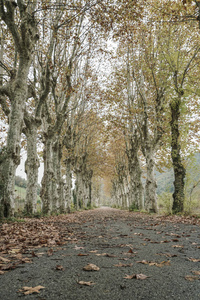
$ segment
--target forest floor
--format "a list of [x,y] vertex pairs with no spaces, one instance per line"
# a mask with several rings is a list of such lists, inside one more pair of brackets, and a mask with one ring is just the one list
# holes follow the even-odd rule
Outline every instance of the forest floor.
[[0,300],[26,299],[55,300],[80,300],[84,299],[91,300],[137,300],[141,299],[148,300],[177,299],[186,300],[200,300],[200,219],[174,216],[167,217],[124,211],[108,208],[101,208],[93,210],[80,212],[67,215],[38,219],[28,219],[24,222],[6,223],[0,224]]

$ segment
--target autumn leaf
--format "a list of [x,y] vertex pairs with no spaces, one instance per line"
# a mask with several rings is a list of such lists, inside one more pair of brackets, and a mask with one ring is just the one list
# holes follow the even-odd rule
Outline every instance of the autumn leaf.
[[133,263],[129,264],[124,264],[120,263],[113,266],[120,267],[129,267],[133,266]]
[[0,270],[0,275],[2,275],[6,272]]
[[96,256],[100,256],[111,257],[115,257],[117,256],[106,253],[103,253],[101,254],[96,254]]
[[136,274],[136,279],[140,280],[144,280],[150,276],[147,276],[143,274]]
[[7,263],[8,262],[10,262],[10,260],[1,256],[0,255],[0,260]]
[[192,281],[199,280],[199,277],[197,276],[196,276],[189,275],[185,276],[185,279],[189,281]]
[[74,247],[75,250],[81,250],[85,248],[83,247],[79,247],[75,245],[75,249]]
[[127,275],[123,278],[127,279],[131,279],[136,278],[138,280],[144,280],[150,276],[147,276],[147,275],[140,273],[142,274],[135,274],[129,275],[125,274]]
[[48,256],[52,256],[54,251],[53,250],[52,248],[48,250],[47,253]]
[[79,281],[78,284],[83,285],[90,286],[96,284],[91,281],[88,282],[84,281]]
[[151,262],[144,260],[140,261],[137,261],[137,263],[148,264],[149,266],[153,266],[162,267],[167,265],[168,267],[170,265],[170,261],[163,261],[160,263],[155,262]]
[[56,267],[56,271],[57,270],[61,271],[62,270],[63,272],[64,268],[62,265],[57,265]]
[[101,269],[99,267],[93,264],[90,264],[86,265],[84,268],[83,266],[83,270],[88,271],[98,271]]
[[192,273],[196,275],[200,275],[200,271],[192,271]]
[[143,261],[136,261],[137,263],[148,264],[149,264],[149,262],[145,260],[141,260]]
[[125,277],[122,278],[127,279],[131,279],[136,278],[136,274],[128,275],[126,273]]
[[133,255],[133,250],[131,249],[129,249],[128,253],[132,253]]
[[200,259],[190,258],[188,258],[189,261],[196,262],[200,262]]
[[40,293],[40,289],[44,289],[45,287],[38,285],[40,286],[32,287],[22,287],[22,289],[21,289],[17,292],[21,292],[25,295],[27,295],[35,293]]
[[90,254],[87,254],[79,253],[78,256],[88,256]]

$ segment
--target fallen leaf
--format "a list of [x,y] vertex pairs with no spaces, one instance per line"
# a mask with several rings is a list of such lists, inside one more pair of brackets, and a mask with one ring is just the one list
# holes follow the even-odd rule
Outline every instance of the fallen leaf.
[[99,251],[97,250],[92,250],[88,252],[92,253],[97,253]]
[[78,284],[83,285],[90,286],[96,284],[91,281],[87,282],[83,281],[79,281]]
[[85,248],[83,247],[79,247],[75,245],[75,249],[74,247],[75,250],[81,250]]
[[150,276],[147,276],[143,274],[136,274],[136,279],[140,280],[144,280]]
[[88,271],[98,271],[101,269],[99,267],[93,264],[90,264],[86,265],[84,268],[83,266],[83,270]]
[[21,292],[25,295],[27,295],[35,293],[40,293],[40,289],[44,289],[45,287],[38,285],[40,286],[32,287],[22,287],[22,289],[21,289],[17,292]]
[[120,267],[129,267],[133,266],[133,263],[129,264],[124,264],[120,263],[113,266]]
[[52,256],[54,251],[52,250],[54,249],[49,249],[47,252],[48,257],[49,256]]
[[136,278],[136,274],[128,275],[126,274],[124,278],[127,279],[131,279]]
[[38,257],[38,256],[33,250],[32,253],[32,257]]
[[148,264],[149,264],[149,262],[145,260],[141,260],[143,261],[136,261],[137,263]]
[[200,259],[190,258],[188,258],[189,261],[196,262],[200,262]]
[[62,265],[57,265],[56,268],[56,270],[62,270],[63,272],[64,268]]
[[87,254],[79,253],[78,256],[88,256],[90,254]]
[[192,271],[192,273],[196,275],[200,275],[200,271]]
[[192,281],[199,280],[199,277],[198,276],[194,276],[188,275],[184,277],[186,278],[185,279],[189,281]]
[[2,275],[6,272],[0,270],[0,275]]
[[135,274],[129,275],[125,274],[127,275],[123,278],[127,279],[131,279],[136,278],[138,280],[144,280],[150,276],[147,276],[141,273],[142,274]]
[[0,255],[0,260],[4,262],[10,262],[10,260],[1,256]]

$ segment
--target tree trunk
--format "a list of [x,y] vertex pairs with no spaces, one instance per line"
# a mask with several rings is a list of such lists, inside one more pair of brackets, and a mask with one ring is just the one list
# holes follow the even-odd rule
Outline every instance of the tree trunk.
[[148,212],[151,210],[156,213],[158,212],[157,198],[156,191],[157,186],[154,172],[155,170],[154,152],[150,149],[146,148],[146,157],[147,171],[147,175],[145,187],[145,208]]
[[24,64],[15,81],[15,87],[12,93],[12,105],[10,114],[9,119],[9,128],[8,132],[6,149],[5,158],[2,162],[0,166],[0,172],[1,180],[3,184],[3,188],[1,201],[1,205],[4,217],[9,217],[14,215],[15,207],[15,198],[14,194],[15,186],[15,174],[17,166],[20,164],[21,135],[22,129],[22,125],[24,113],[25,102],[27,98],[27,80],[29,69],[30,61],[23,60]]
[[144,209],[144,190],[141,178],[142,174],[140,163],[137,152],[133,152],[132,150],[131,156],[129,158],[129,164],[130,184],[130,192],[129,190],[130,199],[129,197],[130,205],[133,204],[134,204],[136,208],[140,210]]
[[44,165],[44,172],[42,180],[42,186],[40,196],[41,196],[42,204],[42,208],[43,214],[50,214],[52,210],[52,188],[53,174],[53,170],[52,151],[52,140],[47,138],[44,143],[43,157]]
[[37,202],[38,194],[37,196],[38,182],[38,169],[40,165],[37,152],[37,129],[38,125],[33,122],[29,123],[29,128],[26,129],[25,132],[27,139],[27,159],[25,163],[25,171],[27,175],[27,183],[26,194],[25,205],[25,209],[28,214],[36,213],[37,211]]
[[135,208],[140,210],[144,209],[144,190],[142,182],[142,172],[139,157],[138,159],[139,143],[136,133],[127,141],[127,143],[126,148],[127,146],[126,152],[128,159],[128,164],[130,179],[129,201],[129,207],[131,206],[135,206]]
[[170,103],[171,115],[171,120],[170,124],[171,128],[171,154],[173,166],[174,174],[174,179],[175,177],[174,183],[173,204],[172,209],[174,213],[183,212],[184,204],[184,181],[186,173],[186,172],[181,159],[181,153],[180,155],[181,147],[179,141],[179,124],[180,108],[181,100],[179,95],[178,99],[175,100]]
[[53,174],[52,183],[52,212],[54,213],[58,213],[59,209],[59,207],[58,200],[60,195],[58,195],[58,177],[60,170],[59,150],[59,148],[58,141],[55,141],[53,146],[52,149],[52,163],[53,171],[52,176]]
[[68,212],[70,212],[71,208],[72,196],[72,178],[71,165],[71,161],[70,159],[66,159],[65,163],[66,169],[66,177],[65,194],[65,199],[66,197],[65,204],[65,209],[66,207]]

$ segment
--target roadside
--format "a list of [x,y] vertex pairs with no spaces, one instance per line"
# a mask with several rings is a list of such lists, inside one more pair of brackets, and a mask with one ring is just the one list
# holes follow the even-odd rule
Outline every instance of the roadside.
[[[159,217],[107,208],[74,213],[70,215],[46,218],[41,220],[31,219],[25,223],[9,224],[3,224],[0,228],[0,279],[0,300],[14,300],[24,296],[23,287],[45,287],[36,289],[40,293],[32,293],[35,290],[26,290],[31,293],[24,297],[29,299],[52,300],[56,299],[65,300],[80,300],[84,299],[93,300],[126,300],[133,299],[158,300],[167,299],[200,300],[200,239],[199,220],[194,218],[168,217]],[[98,266],[97,270],[87,271],[83,267],[88,266],[92,269],[96,269],[93,265]]]

